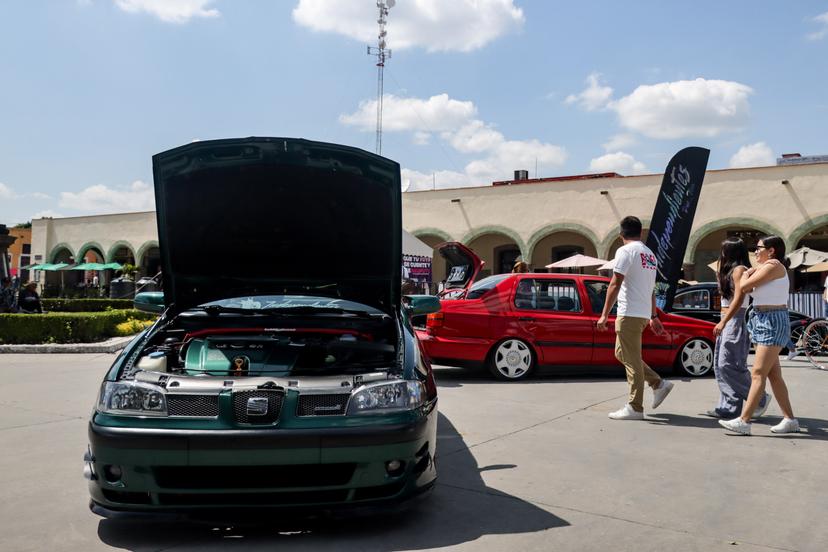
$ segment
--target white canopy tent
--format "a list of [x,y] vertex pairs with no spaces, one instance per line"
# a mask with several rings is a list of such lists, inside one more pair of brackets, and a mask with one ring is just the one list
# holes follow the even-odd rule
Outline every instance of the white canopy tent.
[[424,257],[433,257],[433,249],[425,243],[403,229],[402,234],[402,251],[403,255],[419,256]]
[[607,262],[605,259],[601,259],[581,254],[576,254],[574,255],[551,264],[546,265],[546,268],[578,268],[593,267],[603,265]]
[[816,250],[807,247],[803,247],[791,252],[788,256],[791,263],[789,268],[794,269],[803,266],[809,266],[828,261],[828,253]]

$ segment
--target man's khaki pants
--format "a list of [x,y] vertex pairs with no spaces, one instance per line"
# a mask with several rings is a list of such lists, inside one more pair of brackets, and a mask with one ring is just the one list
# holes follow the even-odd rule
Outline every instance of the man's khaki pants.
[[629,403],[636,412],[643,412],[643,402],[644,382],[646,381],[651,387],[656,388],[660,386],[661,379],[642,359],[642,334],[650,320],[641,318],[618,316],[615,323],[616,335],[615,356],[625,367],[630,390]]

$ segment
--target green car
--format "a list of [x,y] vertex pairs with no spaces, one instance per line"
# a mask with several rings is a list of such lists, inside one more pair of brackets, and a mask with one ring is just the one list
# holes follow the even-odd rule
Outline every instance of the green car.
[[383,509],[423,494],[435,484],[437,396],[432,370],[412,329],[409,318],[439,310],[438,300],[428,296],[401,296],[401,194],[399,165],[391,160],[345,146],[282,138],[252,138],[197,142],[156,155],[153,164],[164,293],[138,294],[135,307],[161,313],[158,321],[126,346],[104,378],[88,429],[89,445],[83,461],[94,513],[107,517],[133,516],[246,518],[274,509],[282,513]]

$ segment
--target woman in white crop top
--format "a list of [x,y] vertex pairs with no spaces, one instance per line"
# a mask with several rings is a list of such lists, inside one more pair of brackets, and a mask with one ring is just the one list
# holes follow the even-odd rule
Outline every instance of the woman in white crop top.
[[[714,329],[716,340],[714,350],[714,372],[720,392],[718,403],[715,408],[707,411],[707,415],[718,418],[730,419],[740,414],[751,387],[751,375],[747,363],[750,346],[750,340],[746,324],[746,316],[748,295],[741,289],[741,278],[751,265],[747,247],[742,239],[736,238],[729,238],[722,243],[717,273],[722,308],[720,321]],[[770,401],[770,395],[763,394],[756,414],[762,416]]]
[[763,396],[766,380],[770,383],[784,416],[782,421],[770,429],[775,433],[795,433],[799,431],[799,424],[793,414],[786,384],[783,379],[779,357],[780,350],[790,341],[790,325],[787,307],[789,285],[784,241],[779,236],[766,236],[757,243],[756,258],[759,266],[744,271],[740,281],[742,291],[752,293],[754,309],[746,326],[756,347],[756,354],[748,397],[743,406],[741,416],[730,420],[720,420],[720,424],[729,430],[746,435],[751,433],[751,419]]

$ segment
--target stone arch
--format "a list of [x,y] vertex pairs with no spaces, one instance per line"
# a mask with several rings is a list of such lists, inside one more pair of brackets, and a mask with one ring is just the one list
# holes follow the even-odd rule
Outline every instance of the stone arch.
[[116,253],[122,248],[127,249],[133,260],[133,265],[136,260],[135,251],[131,244],[123,240],[119,240],[112,244],[109,249],[106,255],[106,262],[114,262]]
[[97,242],[92,241],[84,244],[79,248],[76,260],[78,262],[84,262],[84,258],[90,250],[94,250],[99,256],[102,262],[106,262],[104,254],[105,249]]
[[784,234],[772,224],[762,220],[746,217],[733,217],[713,221],[702,226],[692,233],[688,241],[684,262],[691,265],[695,260],[696,250],[700,242],[711,233],[731,227],[742,228],[751,228],[772,234],[784,237]]
[[[74,251],[70,245],[64,242],[61,242],[52,248],[48,257],[48,263],[54,263],[59,262],[55,260],[60,252],[67,250],[72,258],[76,258],[75,257]],[[65,260],[61,262],[66,262]]]
[[534,232],[529,239],[527,243],[528,257],[527,261],[531,264],[537,262],[536,258],[536,247],[542,240],[557,233],[570,233],[579,235],[588,241],[593,246],[594,252],[585,252],[585,254],[592,255],[597,255],[599,252],[599,241],[595,233],[587,227],[577,223],[565,222],[547,225]]
[[509,228],[497,225],[490,225],[472,229],[465,235],[461,241],[464,244],[468,245],[474,240],[486,234],[502,234],[513,240],[520,250],[521,254],[524,258],[528,258],[528,250],[523,240],[519,234],[513,230]]
[[828,214],[824,214],[811,218],[798,226],[789,234],[786,240],[786,249],[790,252],[797,248],[797,245],[811,232],[820,228],[820,227],[828,225]]
[[718,259],[721,240],[727,237],[729,231],[739,232],[748,242],[748,246],[754,245],[753,241],[763,234],[770,234],[783,235],[771,224],[757,219],[737,217],[713,221],[700,227],[691,234],[684,259],[685,277],[692,280],[711,281],[715,278],[715,273],[708,265]]
[[438,237],[445,242],[454,241],[450,235],[444,231],[436,228],[432,228],[423,228],[410,232],[413,236],[420,238],[424,236],[434,236]]
[[135,258],[137,267],[141,276],[145,276],[154,277],[160,270],[161,264],[159,243],[154,240],[150,240],[141,245]]
[[475,251],[485,264],[479,276],[484,277],[488,275],[510,271],[514,260],[519,257],[527,258],[525,244],[518,234],[510,229],[498,226],[488,226],[471,230],[463,239],[463,243]]

